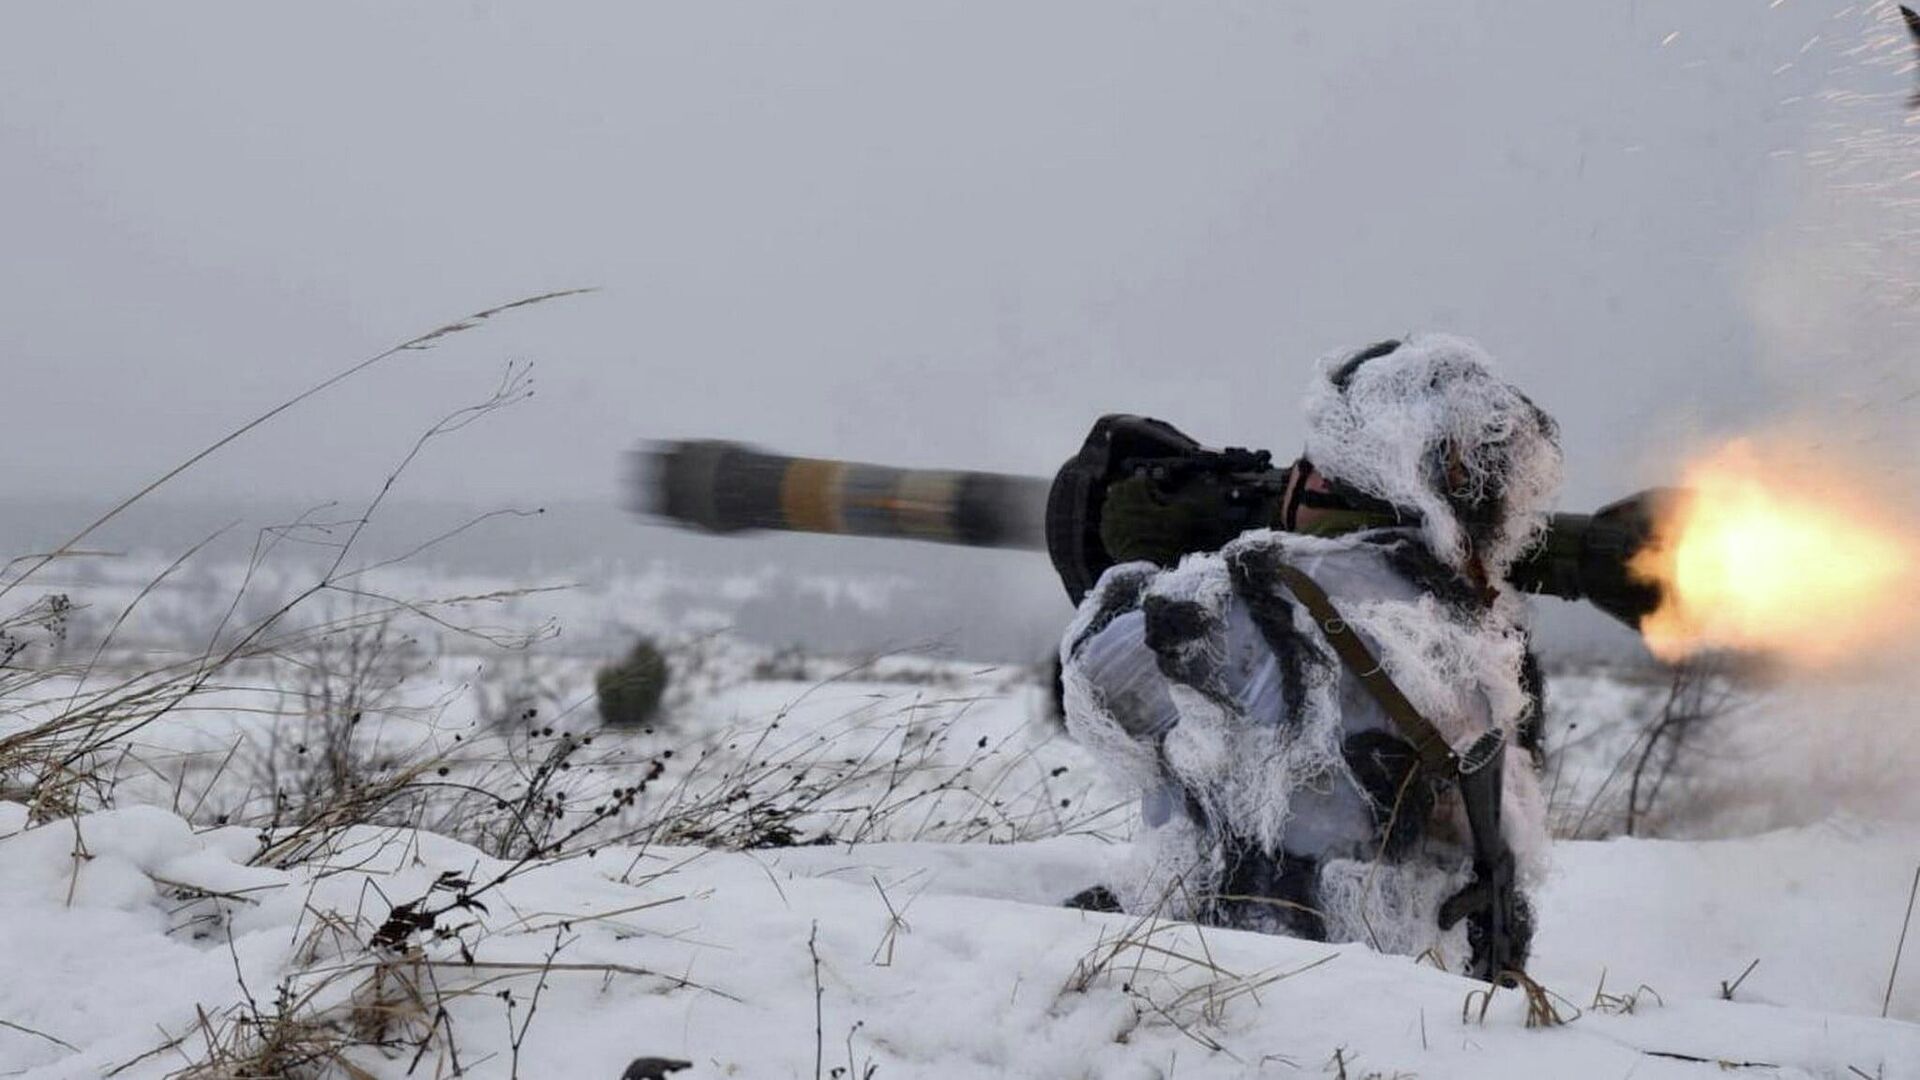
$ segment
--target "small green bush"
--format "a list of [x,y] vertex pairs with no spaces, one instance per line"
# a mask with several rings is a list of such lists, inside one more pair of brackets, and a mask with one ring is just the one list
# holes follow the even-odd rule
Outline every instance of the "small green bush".
[[599,713],[606,723],[621,726],[642,726],[652,721],[658,711],[670,678],[669,668],[664,654],[651,640],[641,637],[621,661],[602,667],[596,674],[595,683]]

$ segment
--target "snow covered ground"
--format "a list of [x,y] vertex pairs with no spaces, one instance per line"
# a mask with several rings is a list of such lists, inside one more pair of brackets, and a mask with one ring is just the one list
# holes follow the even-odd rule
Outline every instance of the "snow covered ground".
[[[1520,995],[1499,992],[1482,1018],[1473,982],[1364,950],[1062,910],[1057,898],[1098,877],[1111,851],[1086,836],[1016,844],[895,844],[738,853],[622,848],[531,868],[443,919],[451,932],[404,961],[362,950],[392,903],[432,895],[442,874],[482,882],[505,868],[469,847],[432,836],[362,830],[328,862],[285,872],[243,865],[254,838],[239,828],[200,833],[161,809],[131,808],[20,832],[20,808],[5,808],[0,946],[11,972],[0,988],[0,1057],[9,1073],[39,1077],[168,1075],[203,1053],[206,1032],[243,1040],[242,1010],[289,1011],[369,1036],[385,1026],[396,1053],[350,1052],[365,1075],[510,1075],[616,1078],[630,1058],[654,1054],[694,1062],[685,1076],[1112,1077],[1288,1075],[1537,1077],[1716,1076],[1736,1062],[1770,1076],[1920,1076],[1920,1026],[1876,1017],[1906,884],[1900,862],[1915,851],[1920,831],[1823,827],[1741,841],[1568,843],[1545,901],[1536,973],[1572,1023],[1529,1029]],[[1920,1015],[1920,977],[1909,972],[1895,989],[1895,1015]],[[438,1020],[442,1034],[417,1065],[402,1045]],[[1835,907],[1886,915],[1861,924],[1832,916]],[[1727,1002],[1719,987],[1759,961]]]
[[[682,688],[657,731],[608,731],[593,719],[590,659],[563,651],[489,652],[404,640],[248,667],[128,742],[111,808],[32,825],[22,804],[0,805],[0,1077],[255,1075],[618,1077],[631,1059],[653,1055],[691,1063],[678,1077],[1403,1077],[1920,1076],[1920,957],[1888,981],[1920,850],[1920,825],[1876,822],[1827,807],[1780,831],[1701,828],[1719,839],[1561,841],[1543,897],[1533,970],[1561,1024],[1530,1027],[1527,998],[1372,951],[1069,910],[1059,901],[1101,880],[1122,854],[1130,813],[1046,716],[1033,671],[903,657],[831,662],[695,634],[681,639]],[[1554,680],[1556,820],[1569,835],[1610,832],[1622,756],[1660,687],[1596,670]],[[386,777],[419,760],[438,809],[292,846],[272,827],[274,786],[301,783],[350,684],[355,766]],[[524,828],[501,805],[531,790],[543,767],[557,814]],[[584,820],[577,842],[541,847],[525,837],[561,835]],[[108,656],[103,671],[152,657]]]

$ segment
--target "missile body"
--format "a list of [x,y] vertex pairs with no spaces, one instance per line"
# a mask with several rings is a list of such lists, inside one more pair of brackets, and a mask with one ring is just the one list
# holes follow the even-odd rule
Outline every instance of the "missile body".
[[1046,551],[1044,516],[1050,482],[1044,478],[982,472],[904,469],[881,465],[770,454],[736,443],[716,439],[663,443],[636,453],[630,503],[635,510],[716,533],[774,530],[919,540],[947,544]]

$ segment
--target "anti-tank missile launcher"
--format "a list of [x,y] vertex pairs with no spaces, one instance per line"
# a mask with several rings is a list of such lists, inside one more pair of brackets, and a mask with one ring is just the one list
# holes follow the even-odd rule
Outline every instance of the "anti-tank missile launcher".
[[[996,473],[915,469],[772,454],[730,441],[696,440],[656,443],[635,453],[629,493],[632,509],[676,524],[721,534],[768,530],[865,536],[1047,552],[1076,605],[1114,560],[1101,540],[1102,511],[1111,487],[1143,477],[1156,497],[1206,511],[1185,514],[1174,546],[1182,552],[1215,550],[1247,529],[1279,525],[1293,467],[1274,467],[1268,451],[1208,449],[1162,421],[1116,413],[1099,420],[1081,448],[1051,479]],[[1628,564],[1652,540],[1655,522],[1677,493],[1654,488],[1619,500],[1591,514],[1555,513],[1544,539],[1513,568],[1510,579],[1524,591],[1589,602],[1633,628],[1661,600],[1658,586],[1635,578]],[[1327,533],[1412,523],[1405,511],[1355,498],[1347,505],[1319,513],[1312,532]]]

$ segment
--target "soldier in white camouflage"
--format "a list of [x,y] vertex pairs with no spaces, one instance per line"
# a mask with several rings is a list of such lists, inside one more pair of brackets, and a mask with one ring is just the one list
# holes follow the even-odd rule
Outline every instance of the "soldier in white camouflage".
[[[1231,926],[1434,957],[1456,970],[1484,969],[1489,926],[1510,940],[1496,967],[1521,968],[1532,928],[1524,893],[1540,872],[1548,840],[1537,772],[1538,680],[1524,625],[1525,602],[1506,577],[1515,560],[1541,536],[1560,477],[1555,423],[1494,370],[1474,343],[1427,334],[1323,360],[1306,400],[1307,444],[1274,528],[1249,531],[1216,552],[1188,555],[1177,563],[1150,548],[1177,510],[1127,480],[1109,491],[1100,539],[1118,560],[1083,602],[1061,648],[1068,730],[1141,798],[1141,820],[1131,863],[1108,886],[1075,899]],[[1498,924],[1475,892],[1477,855],[1459,783],[1422,764],[1424,750],[1446,757],[1478,744],[1504,755],[1496,824],[1518,897]],[[1381,681],[1402,698],[1446,747],[1421,746],[1382,698]],[[1362,509],[1398,524],[1329,536],[1311,535],[1345,509]]]

